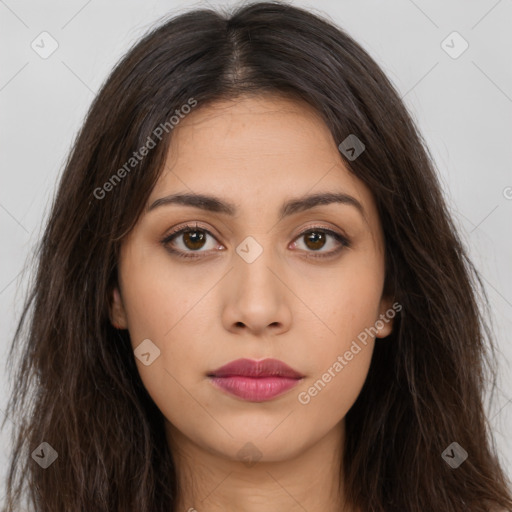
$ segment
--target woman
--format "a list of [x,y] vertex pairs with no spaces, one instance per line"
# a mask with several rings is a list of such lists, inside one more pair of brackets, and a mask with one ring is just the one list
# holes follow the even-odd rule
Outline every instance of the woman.
[[399,96],[378,66],[344,31],[304,10],[279,3],[254,3],[227,17],[209,10],[192,11],[165,22],[136,45],[116,67],[95,100],[70,155],[38,253],[38,273],[13,343],[22,353],[7,414],[20,424],[8,481],[7,511],[14,510],[25,485],[34,510],[157,511],[277,510],[370,511],[512,511],[510,488],[492,446],[482,403],[483,384],[494,368],[485,366],[493,347],[477,304],[480,283],[448,215],[431,160]]

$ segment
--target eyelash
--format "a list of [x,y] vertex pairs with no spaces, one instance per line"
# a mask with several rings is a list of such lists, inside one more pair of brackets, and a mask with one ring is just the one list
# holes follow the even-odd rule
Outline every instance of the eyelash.
[[[169,252],[183,259],[197,259],[203,257],[196,253],[208,251],[191,251],[183,252],[180,250],[172,249],[169,245],[170,242],[184,233],[198,231],[203,232],[215,239],[217,238],[208,230],[196,224],[194,225],[188,224],[173,231],[161,241],[161,242]],[[331,236],[340,244],[340,248],[326,253],[316,253],[312,250],[312,254],[308,254],[305,258],[312,258],[319,259],[333,257],[343,250],[343,248],[347,248],[351,246],[350,241],[344,236],[332,230],[318,226],[312,226],[301,232],[294,240],[296,240],[311,232],[320,232]]]

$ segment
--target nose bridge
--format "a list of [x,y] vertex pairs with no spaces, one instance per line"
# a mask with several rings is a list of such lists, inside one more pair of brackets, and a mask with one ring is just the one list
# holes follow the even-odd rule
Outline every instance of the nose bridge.
[[[257,237],[251,236],[246,237],[236,248],[236,252],[238,257],[235,261],[235,274],[239,280],[238,287],[243,291],[250,291],[252,297],[260,296],[269,301],[274,294],[279,292],[274,273],[277,265],[277,261],[276,252],[270,244],[271,236],[260,236]],[[274,269],[273,273],[270,269]]]
[[225,319],[228,323],[227,329],[244,324],[249,330],[256,332],[263,330],[270,325],[277,325],[281,328],[289,328],[288,324],[291,318],[291,314],[286,303],[284,284],[276,276],[280,271],[279,259],[274,248],[270,246],[271,236],[256,236],[248,236],[236,248],[236,254],[234,260],[234,267],[231,274],[229,293],[225,298]]

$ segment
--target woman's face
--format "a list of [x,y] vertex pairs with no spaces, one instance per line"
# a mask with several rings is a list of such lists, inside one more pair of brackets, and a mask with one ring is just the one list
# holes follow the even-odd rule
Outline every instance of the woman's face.
[[[376,336],[385,338],[393,325],[386,315],[392,302],[382,296],[385,273],[383,237],[375,204],[367,187],[346,169],[336,144],[326,126],[309,106],[292,100],[269,96],[241,98],[196,108],[174,130],[166,166],[149,199],[147,208],[122,246],[119,264],[119,289],[114,290],[111,320],[128,329],[143,384],[165,417],[170,440],[181,438],[212,454],[237,460],[245,456],[271,461],[293,458],[345,424],[342,420],[358,396],[367,375]],[[245,376],[210,377],[216,369],[238,359],[277,359],[291,367],[303,378],[289,379],[279,376],[262,380]],[[217,201],[172,202],[161,200],[176,194],[209,196]],[[314,194],[339,194],[339,202],[307,201]],[[171,233],[189,224],[193,231],[170,237]]]

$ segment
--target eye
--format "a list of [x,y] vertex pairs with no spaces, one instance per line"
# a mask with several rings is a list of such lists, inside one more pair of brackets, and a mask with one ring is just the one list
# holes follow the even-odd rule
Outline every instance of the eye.
[[[306,252],[310,253],[313,252],[313,254],[308,254],[305,256],[316,258],[332,257],[336,255],[345,248],[350,247],[350,241],[344,236],[330,229],[318,227],[312,227],[302,232],[295,240],[292,245],[301,248],[299,243],[297,241],[301,242],[306,248]],[[329,238],[330,240],[330,245],[335,247],[328,250],[320,251],[329,245]]]
[[[319,258],[332,257],[336,255],[345,248],[350,247],[350,241],[344,236],[330,229],[319,227],[311,227],[301,233],[294,241],[291,245],[295,248],[299,247],[302,251],[301,242],[305,248],[303,250],[307,253],[307,257]],[[215,239],[214,235],[208,230],[196,225],[187,225],[175,230],[161,242],[166,248],[170,252],[181,258],[199,258],[202,256],[193,253],[209,252],[208,249],[202,251],[208,244],[208,237]],[[329,250],[321,251],[328,245],[330,240],[330,245],[335,247]],[[215,244],[209,248],[214,250]],[[175,240],[181,243],[176,244]],[[177,245],[182,247],[175,248]]]
[[[171,253],[183,258],[194,258],[200,257],[189,253],[206,252],[200,250],[206,245],[206,241],[208,236],[215,239],[211,232],[206,229],[202,228],[196,224],[194,225],[187,225],[179,229],[174,231],[161,242]],[[181,242],[182,247],[176,249],[170,245],[176,239]]]

